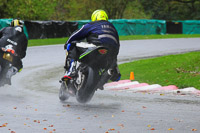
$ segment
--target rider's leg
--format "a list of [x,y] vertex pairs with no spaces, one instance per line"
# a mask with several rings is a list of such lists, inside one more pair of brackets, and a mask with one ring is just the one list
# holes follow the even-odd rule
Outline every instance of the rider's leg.
[[62,80],[66,80],[71,79],[75,76],[75,70],[74,72],[75,68],[75,62],[74,62],[76,58],[77,52],[77,51],[76,47],[72,47],[74,48],[68,49],[68,56],[66,57],[66,61],[64,69],[65,67],[66,71],[66,72],[63,77]]
[[8,70],[6,74],[6,78],[11,79],[11,77],[17,73],[18,71],[18,69],[16,67],[12,66],[8,69]]
[[120,80],[121,75],[117,65],[117,64],[116,60],[118,59],[111,59],[110,61],[109,59],[107,63],[109,64],[111,63],[111,65],[109,67],[108,71],[105,71],[102,75],[100,80],[98,84],[98,88],[102,90],[105,88],[102,86],[110,80],[112,81],[116,81]]
[[67,68],[65,73],[62,79],[63,80],[67,79],[65,80],[69,79],[72,79],[73,75],[74,77],[75,75],[74,71],[75,73],[74,69],[75,71],[74,65],[75,67],[74,63],[75,63],[73,59],[69,59],[68,62],[69,62],[69,66],[67,67],[65,68]]
[[112,67],[108,70],[108,74],[111,75],[110,80],[113,81],[119,81],[121,77],[121,76],[117,63],[117,61],[113,62],[113,63]]
[[13,62],[11,68],[10,66],[6,74],[6,78],[11,79],[12,76],[16,74],[16,73],[21,71],[23,67],[22,62],[20,58],[15,58],[15,60]]
[[109,59],[108,60],[107,64],[110,64],[109,67],[108,71],[105,73],[105,77],[106,77],[108,78],[109,76],[109,80],[114,81],[119,81],[121,77],[121,76],[117,63],[117,56],[119,52],[119,46],[114,46],[109,44],[105,44],[105,48],[106,47],[108,48],[110,52],[108,56]]
[[119,46],[115,46],[109,45],[111,52],[110,58],[111,56],[110,62],[112,63],[109,69],[108,70],[108,74],[111,75],[110,80],[113,81],[119,81],[121,77],[121,75],[118,67],[117,60],[117,56],[119,52]]

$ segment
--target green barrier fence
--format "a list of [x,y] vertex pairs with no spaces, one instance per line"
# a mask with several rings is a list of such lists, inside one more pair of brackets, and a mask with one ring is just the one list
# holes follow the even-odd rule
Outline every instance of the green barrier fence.
[[[117,30],[119,35],[142,35],[159,34],[165,34],[166,32],[166,21],[164,20],[145,20],[127,19],[110,19],[109,22],[110,22],[114,25]],[[87,23],[92,21],[89,20],[80,20],[75,22],[78,22],[78,28],[83,27],[81,26]]]
[[[10,24],[13,19],[0,19],[0,30],[5,27],[11,26],[10,25]],[[28,34],[25,24],[23,30],[24,28],[24,32],[27,38],[28,38]]]
[[181,20],[177,20],[175,21],[171,21],[178,24],[180,24],[181,22],[182,27],[181,31],[182,29],[182,34],[200,34],[200,20],[183,20],[185,21]]
[[[166,34],[169,29],[173,30],[173,33],[186,34],[200,34],[200,20],[193,20],[175,21],[170,21],[175,23],[177,23],[175,22],[182,24],[177,27],[179,25],[169,25],[167,26],[168,21],[167,23],[165,20],[161,20],[135,19],[110,19],[109,21],[114,25],[120,35],[142,35],[161,34]],[[0,30],[1,28],[9,26],[12,19],[0,19]],[[79,29],[85,24],[92,21],[89,20],[80,20],[74,22],[78,22],[78,29]],[[28,39],[28,34],[26,26],[24,24],[24,32]],[[178,32],[179,29],[182,32]]]
[[200,20],[185,20],[187,21],[182,21],[183,27],[183,34],[200,34]]

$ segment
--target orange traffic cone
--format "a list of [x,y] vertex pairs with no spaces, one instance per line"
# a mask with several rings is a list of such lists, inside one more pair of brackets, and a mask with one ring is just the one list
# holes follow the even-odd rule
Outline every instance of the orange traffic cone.
[[134,72],[131,72],[130,75],[130,80],[134,80]]

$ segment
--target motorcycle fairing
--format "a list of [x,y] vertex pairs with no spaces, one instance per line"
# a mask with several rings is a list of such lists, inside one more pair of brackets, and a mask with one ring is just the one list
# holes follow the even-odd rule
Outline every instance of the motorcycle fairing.
[[103,46],[95,46],[97,47],[93,47],[89,48],[83,53],[79,56],[79,60],[80,60],[84,57],[89,54],[93,51],[94,51],[99,48]]
[[[97,47],[93,47],[89,48],[79,56],[79,60],[84,63],[90,66],[101,68],[106,68],[106,66],[107,62],[106,64],[109,54],[109,52],[107,48],[103,46],[95,46]],[[107,51],[103,54],[102,55],[102,50]]]

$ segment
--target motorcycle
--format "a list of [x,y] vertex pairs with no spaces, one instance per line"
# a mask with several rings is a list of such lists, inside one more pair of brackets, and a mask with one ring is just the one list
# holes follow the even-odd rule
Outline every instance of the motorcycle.
[[17,54],[13,48],[13,46],[12,45],[8,45],[4,47],[1,47],[0,50],[0,87],[5,85],[6,84],[7,84],[11,85],[11,80],[10,78],[6,78],[6,74],[9,69],[12,65],[12,63],[15,57],[17,57]]
[[84,42],[75,42],[75,44],[79,52],[82,53],[79,57],[77,61],[76,60],[74,64],[75,66],[75,77],[66,81],[60,81],[61,85],[59,92],[59,98],[62,102],[63,101],[67,100],[70,96],[75,97],[76,97],[76,100],[80,103],[86,103],[90,101],[94,94],[97,89],[103,89],[103,85],[109,80],[110,76],[108,73],[108,69],[109,69],[112,63],[110,59],[111,55],[110,56],[110,51],[104,46],[97,46],[93,44],[89,44]]

